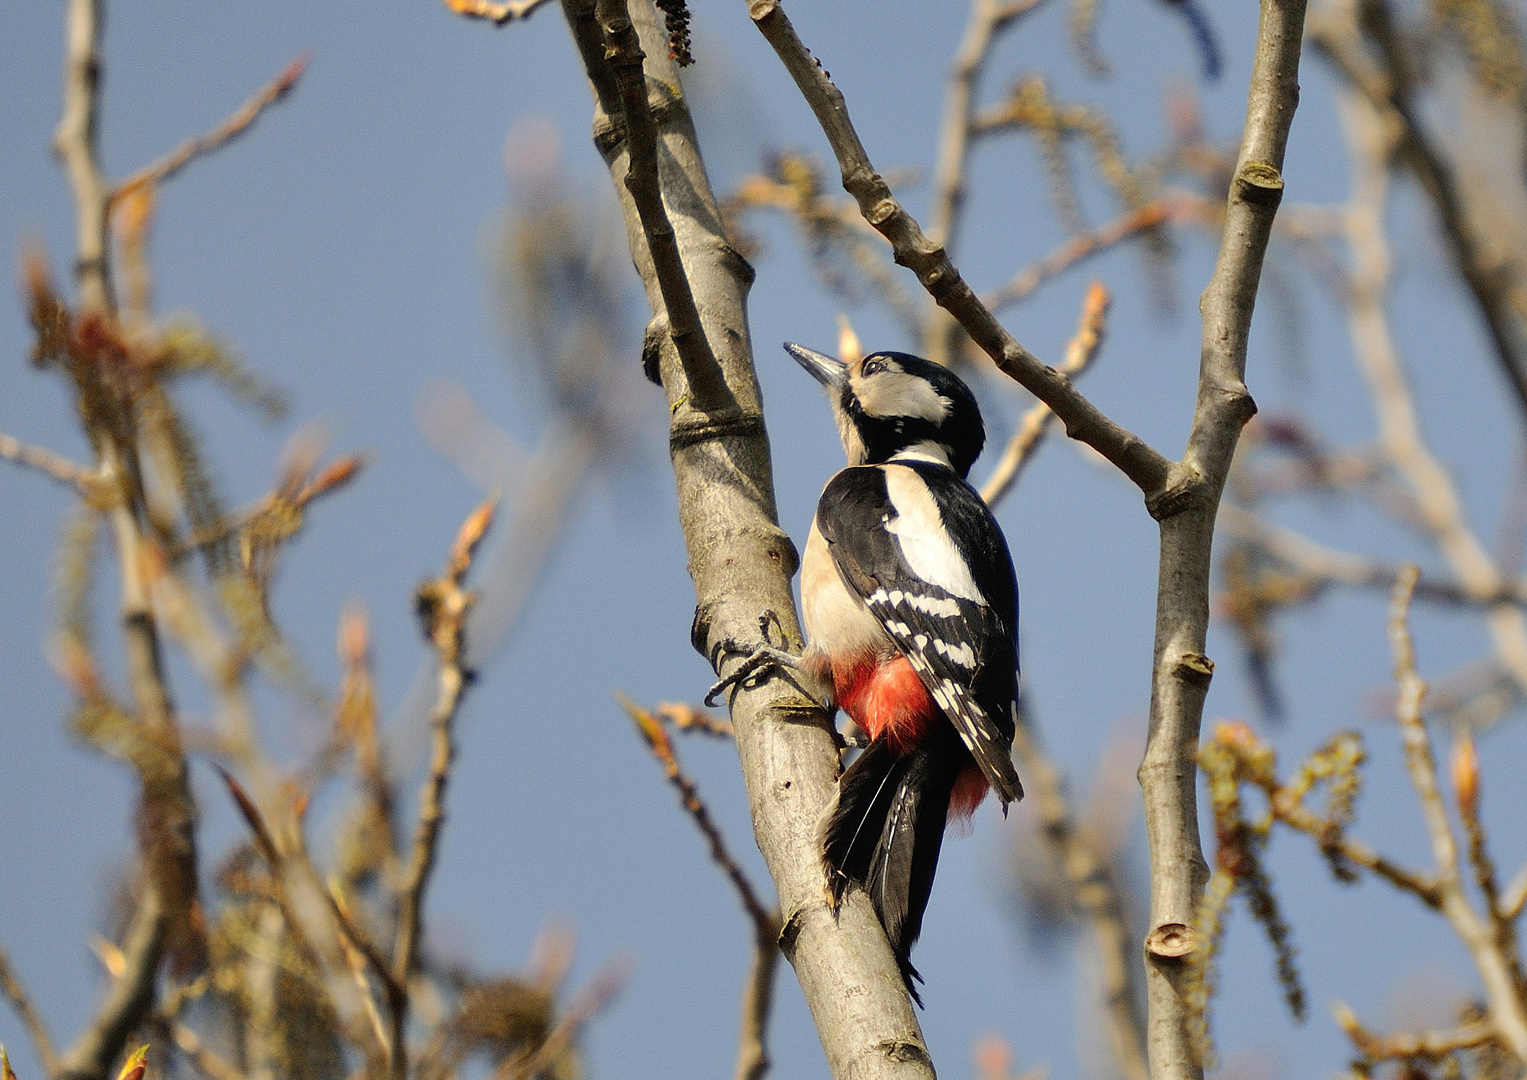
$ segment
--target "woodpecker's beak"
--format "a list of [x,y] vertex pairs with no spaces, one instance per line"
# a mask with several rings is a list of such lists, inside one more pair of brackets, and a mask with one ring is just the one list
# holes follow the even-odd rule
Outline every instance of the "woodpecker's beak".
[[821,384],[833,390],[840,390],[846,385],[848,377],[848,366],[840,360],[793,343],[785,343],[784,348],[797,362]]

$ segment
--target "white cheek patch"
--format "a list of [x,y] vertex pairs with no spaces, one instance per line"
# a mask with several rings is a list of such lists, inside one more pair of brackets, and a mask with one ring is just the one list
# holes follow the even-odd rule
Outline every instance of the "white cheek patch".
[[939,394],[927,380],[900,371],[888,370],[866,378],[853,378],[852,384],[853,391],[867,415],[875,417],[907,417],[925,420],[937,424],[942,423],[948,416],[952,408],[950,400]]
[[935,501],[926,484],[912,468],[889,465],[885,470],[887,494],[898,515],[885,527],[897,537],[903,558],[918,577],[940,587],[950,594],[985,606],[987,602],[971,575],[970,569],[944,526]]

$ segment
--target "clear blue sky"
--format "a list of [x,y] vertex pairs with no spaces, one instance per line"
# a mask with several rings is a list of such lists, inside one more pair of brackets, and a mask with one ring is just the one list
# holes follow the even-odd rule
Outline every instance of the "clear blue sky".
[[[266,491],[278,449],[298,423],[320,419],[338,450],[370,455],[362,481],[320,507],[284,565],[273,603],[313,669],[332,678],[334,623],[348,599],[363,597],[374,617],[381,694],[389,708],[405,696],[423,655],[409,602],[479,493],[419,435],[413,415],[421,390],[452,379],[520,441],[536,442],[541,408],[496,326],[485,253],[508,196],[501,150],[513,124],[544,116],[560,131],[571,185],[609,207],[608,181],[587,137],[591,101],[557,9],[501,30],[456,19],[433,0],[189,5],[152,0],[111,10],[102,127],[105,164],[121,176],[221,118],[304,48],[314,60],[297,93],[238,143],[165,187],[153,252],[161,311],[193,311],[293,398],[291,419],[270,429],[200,389],[187,400],[232,503]],[[628,462],[589,483],[515,637],[488,665],[462,716],[459,763],[431,912],[432,944],[490,969],[520,967],[543,921],[564,920],[580,934],[578,980],[611,955],[631,958],[634,977],[587,1039],[592,1078],[716,1077],[730,1071],[749,940],[742,913],[609,694],[620,687],[641,701],[700,697],[710,672],[687,644],[692,603],[667,467],[660,392],[642,387],[645,415]],[[69,498],[37,476],[0,466],[0,938],[63,1043],[89,1013],[100,982],[84,939],[99,922],[111,876],[130,858],[133,785],[123,770],[80,749],[62,729],[68,699],[43,662],[52,557]],[[1082,790],[1104,741],[1122,731],[1143,737],[1153,614],[1156,534],[1132,487],[1056,440],[1002,510],[1023,590],[1023,667],[1047,738]],[[1465,988],[1474,982],[1442,924],[1377,884],[1341,890],[1302,840],[1280,838],[1273,863],[1311,992],[1312,1018],[1303,1031],[1287,1021],[1261,936],[1236,909],[1216,1016],[1223,1055],[1266,1054],[1276,1070],[1306,1077],[1338,1069],[1348,1053],[1324,1006],[1339,996],[1382,1027],[1396,982]],[[1070,1077],[1098,1062],[1097,1035],[1076,1025],[1089,980],[1075,978],[1070,946],[1036,950],[1015,915],[1002,864],[1023,806],[1008,825],[983,809],[972,837],[947,845],[917,962],[928,980],[924,1029],[943,1076],[969,1075],[972,1039],[993,1031]],[[1040,356],[1058,357],[1089,276],[1102,275],[1117,296],[1108,344],[1085,389],[1121,421],[1173,455],[1185,437],[1197,364],[1196,299],[1213,253],[1196,237],[1181,245],[1175,316],[1153,313],[1138,253],[1122,251],[1055,281],[1008,322]],[[1439,265],[1429,225],[1402,197],[1397,329],[1423,398],[1427,427],[1488,538],[1519,437],[1470,313]],[[930,171],[945,70],[964,26],[962,5],[897,2],[810,5],[796,0],[790,14],[841,87],[877,165]],[[1373,722],[1368,695],[1389,677],[1380,599],[1337,594],[1286,626],[1283,677],[1292,720],[1273,736],[1292,757],[1341,727],[1364,723],[1372,754],[1359,831],[1415,862],[1425,849],[1389,727]],[[813,278],[790,229],[764,225],[751,317],[785,527],[799,539],[840,452],[820,394],[777,347],[786,338],[830,348],[839,304]],[[1062,98],[1102,103],[1119,119],[1131,155],[1160,144],[1164,86],[1199,75],[1190,35],[1165,3],[1118,0],[1103,7],[1099,44],[1118,70],[1111,82],[1087,80],[1065,45],[1065,6],[1053,3],[998,51],[986,93],[1037,66]],[[60,90],[61,4],[0,6],[0,247],[40,237],[57,267],[69,265],[73,224],[67,188],[48,151]],[[808,112],[737,2],[697,5],[691,92],[714,182],[723,191],[776,147],[827,152]],[[1336,309],[1292,269],[1309,343],[1303,376],[1263,303],[1248,378],[1262,408],[1302,407],[1338,440],[1367,438],[1373,428]],[[961,267],[978,288],[993,285],[1064,238],[1033,146],[1015,139],[979,151]],[[83,457],[63,390],[25,365],[30,336],[15,288],[0,305],[0,431]],[[1290,201],[1336,201],[1348,185],[1324,71],[1309,59],[1286,172]],[[1214,138],[1238,134],[1257,12],[1248,4],[1214,6],[1228,68],[1219,84],[1200,88]],[[685,743],[683,752],[736,848],[763,882],[731,748]],[[1500,811],[1524,743],[1519,724],[1486,739],[1486,803],[1508,873],[1527,850],[1527,829]],[[1291,509],[1284,520],[1330,541],[1399,558],[1427,553],[1363,512]],[[778,1077],[826,1075],[794,977],[784,973],[772,1041]],[[1485,648],[1476,619],[1428,614],[1419,621],[1422,666],[1438,674]],[[1250,705],[1232,640],[1216,631],[1209,719],[1244,715]],[[262,721],[279,747],[312,746],[316,720],[272,694]],[[210,854],[237,828],[208,769],[195,764]],[[980,389],[994,435],[1004,435],[1026,403],[1014,386]],[[868,347],[910,347],[879,308],[849,309]],[[0,1009],[0,1032],[24,1080],[41,1076],[18,1023]],[[907,193],[920,214],[926,186]]]

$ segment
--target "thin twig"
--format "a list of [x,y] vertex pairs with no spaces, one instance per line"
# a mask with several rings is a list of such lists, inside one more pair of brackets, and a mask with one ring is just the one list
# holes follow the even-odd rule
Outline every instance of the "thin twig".
[[[1374,403],[1381,450],[1414,498],[1424,529],[1470,594],[1481,599],[1506,595],[1510,585],[1470,525],[1455,482],[1427,444],[1422,432],[1412,390],[1393,341],[1384,305],[1390,283],[1390,257],[1384,230],[1393,129],[1384,119],[1384,114],[1358,92],[1347,89],[1338,94],[1339,113],[1354,162],[1354,176],[1346,220],[1351,253],[1353,292],[1347,308],[1357,361]],[[1485,620],[1498,660],[1523,695],[1527,695],[1527,613],[1499,603],[1486,612]]]
[[1178,196],[1163,196],[1098,227],[1064,242],[1048,254],[1018,272],[1005,284],[982,295],[981,300],[994,312],[1027,298],[1043,283],[1089,257],[1099,254],[1126,240],[1183,216],[1190,206]]
[[[1011,438],[995,469],[980,491],[987,505],[995,507],[1013,487],[1026,464],[1031,460],[1051,426],[1055,415],[1048,405],[1038,402],[1029,409]],[[1058,370],[1068,376],[1082,374],[1096,357],[1106,332],[1106,318],[1111,299],[1110,293],[1099,280],[1089,285],[1075,334],[1068,343],[1063,361]]]
[[1372,1061],[1396,1059],[1419,1059],[1435,1061],[1459,1050],[1481,1046],[1498,1040],[1499,1036],[1493,1024],[1487,1020],[1478,1021],[1448,1032],[1399,1033],[1381,1037],[1366,1029],[1352,1010],[1345,1003],[1337,1002],[1332,1009],[1335,1019],[1363,1055]]
[[470,514],[458,532],[442,576],[419,588],[418,605],[426,634],[436,647],[440,665],[438,697],[430,720],[433,746],[429,777],[422,792],[420,813],[408,867],[400,891],[398,923],[392,961],[392,980],[403,992],[391,1017],[392,1077],[405,1080],[407,1073],[405,1036],[407,1005],[407,987],[419,959],[424,899],[436,858],[439,834],[444,818],[444,798],[455,753],[453,725],[472,675],[465,666],[465,622],[476,596],[460,587],[471,567],[473,556],[492,522],[497,499],[491,497]]
[[[1493,351],[1521,410],[1527,414],[1527,337],[1513,309],[1513,292],[1520,290],[1511,273],[1489,251],[1476,222],[1472,219],[1458,179],[1444,152],[1423,124],[1417,98],[1417,76],[1394,12],[1387,0],[1367,0],[1363,3],[1330,4],[1314,28],[1311,38],[1354,89],[1362,93],[1383,119],[1384,127],[1399,136],[1398,154],[1433,202],[1460,274],[1474,298],[1491,339]],[[1377,49],[1366,50],[1361,31],[1367,32]]]
[[1149,1080],[1144,1022],[1138,1003],[1139,942],[1129,926],[1125,897],[1119,878],[1090,838],[1078,826],[1061,770],[1045,750],[1027,708],[1019,708],[1014,745],[1028,793],[1035,806],[1042,841],[1050,850],[1051,862],[1062,871],[1077,910],[1086,916],[1097,946],[1108,1040],[1119,1075],[1126,1080]]
[[[953,64],[946,92],[934,170],[928,235],[933,243],[953,249],[968,189],[967,168],[972,141],[972,119],[976,93],[995,39],[1020,16],[1039,6],[1044,0],[1024,0],[1017,4],[993,0],[972,0],[966,30]],[[947,318],[937,317],[928,321],[925,349],[930,359],[947,365],[952,336]]]
[[97,477],[92,470],[48,449],[24,443],[0,432],[0,456],[16,463],[39,471],[59,482],[68,485],[87,497],[96,489]]
[[[1240,506],[1226,503],[1221,509],[1219,524],[1234,538],[1254,545],[1299,573],[1322,583],[1345,585],[1390,592],[1402,570],[1401,566],[1327,547],[1273,523]],[[1502,593],[1482,597],[1460,583],[1423,575],[1417,580],[1416,599],[1455,605],[1488,608],[1504,603],[1527,606],[1527,580],[1520,577],[1506,583]]]
[[58,1072],[58,1058],[54,1044],[43,1020],[26,990],[11,967],[8,956],[0,949],[0,991],[10,1003],[26,1028],[31,1039],[38,1059],[44,1070],[50,1077]]
[[679,794],[684,809],[691,817],[708,843],[711,857],[732,883],[746,912],[758,930],[777,925],[777,916],[763,904],[749,878],[730,853],[723,836],[712,818],[694,783],[683,770],[676,756],[676,750],[658,718],[618,691],[615,698],[627,712],[649,748],[663,769],[666,778]]
[[177,174],[194,160],[223,147],[248,131],[265,110],[281,101],[293,91],[309,63],[309,53],[303,52],[293,59],[281,73],[211,131],[186,140],[168,154],[135,172],[117,184],[109,197],[113,203],[142,187],[159,184]]
[[758,1080],[768,1070],[767,1027],[772,1005],[772,991],[781,921],[778,909],[765,908],[745,871],[735,860],[692,779],[683,770],[672,742],[658,717],[619,692],[615,698],[627,712],[651,752],[659,762],[669,783],[678,791],[683,806],[709,844],[711,858],[731,881],[754,929],[754,954],[744,994],[736,1080]]
[[1471,954],[1483,983],[1490,1016],[1503,1044],[1521,1061],[1527,1061],[1527,1001],[1511,925],[1489,912],[1484,920],[1475,912],[1464,889],[1459,870],[1457,845],[1437,778],[1436,765],[1421,709],[1427,685],[1416,670],[1414,646],[1407,619],[1417,573],[1413,565],[1400,577],[1391,600],[1389,628],[1399,694],[1396,712],[1412,783],[1418,795],[1429,834],[1442,895],[1442,911]]
[[625,968],[619,965],[606,965],[570,1004],[557,1025],[532,1053],[508,1057],[496,1070],[493,1080],[528,1080],[541,1075],[573,1046],[584,1026],[610,1002],[628,980]]
[[749,973],[742,997],[738,1055],[733,1080],[762,1080],[771,1066],[767,1037],[774,996],[774,985],[780,954],[778,935],[781,922],[777,909],[772,912],[772,932],[765,932],[766,928],[760,926],[755,936]]
[[526,19],[549,0],[507,0],[495,3],[490,0],[442,0],[446,7],[453,12],[468,18],[485,20],[500,25],[519,19]]
[[1328,820],[1303,806],[1296,792],[1280,789],[1271,796],[1270,807],[1276,819],[1313,838],[1344,861],[1366,869],[1389,882],[1397,888],[1411,893],[1429,907],[1440,911],[1444,896],[1440,883],[1434,878],[1409,869],[1381,854],[1365,842],[1344,834],[1333,837]]
[[1524,866],[1511,880],[1503,890],[1500,902],[1500,917],[1506,919],[1514,919],[1520,916],[1523,909],[1527,904],[1527,866]]
[[225,1059],[209,1049],[191,1028],[182,1023],[158,1017],[155,1022],[187,1057],[197,1070],[210,1080],[249,1080],[244,1074]]
[[1139,438],[1118,425],[1072,387],[1066,377],[1043,363],[1012,336],[965,282],[943,248],[929,238],[896,199],[871,162],[851,122],[843,96],[799,38],[777,0],[751,0],[748,13],[778,55],[812,109],[838,160],[844,188],[855,198],[866,219],[891,243],[896,262],[911,269],[936,302],[954,317],[974,341],[998,366],[1056,412],[1065,424],[1068,435],[1094,447],[1140,487],[1153,514],[1163,515],[1176,510],[1185,498],[1191,500],[1195,485],[1168,460]]

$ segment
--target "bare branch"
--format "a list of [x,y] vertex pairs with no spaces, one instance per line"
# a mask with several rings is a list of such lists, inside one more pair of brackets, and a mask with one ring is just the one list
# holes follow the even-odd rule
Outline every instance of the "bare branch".
[[556,1027],[532,1053],[508,1057],[495,1072],[494,1080],[528,1080],[541,1075],[571,1047],[587,1023],[610,1002],[628,979],[625,969],[617,965],[607,965],[596,974],[590,985],[583,989],[571,1003]]
[[[1394,131],[1377,108],[1356,91],[1344,90],[1338,96],[1339,113],[1354,162],[1352,193],[1346,218],[1352,261],[1352,293],[1347,311],[1357,361],[1374,403],[1381,450],[1415,500],[1423,532],[1434,542],[1466,590],[1479,600],[1507,595],[1513,583],[1507,581],[1470,525],[1455,482],[1425,442],[1412,391],[1390,332],[1385,306],[1390,277],[1390,257],[1383,229],[1388,187],[1388,162]],[[1516,684],[1518,695],[1527,695],[1527,614],[1503,604],[1494,604],[1484,616],[1499,663]]]
[[444,818],[444,797],[455,753],[452,727],[472,675],[465,667],[465,623],[476,597],[461,587],[476,551],[492,521],[496,502],[492,497],[480,505],[462,524],[441,577],[420,587],[416,603],[428,638],[433,642],[439,658],[439,687],[436,705],[431,716],[432,753],[429,777],[421,794],[421,808],[410,859],[400,890],[398,922],[392,961],[392,981],[401,992],[391,1013],[391,1074],[397,1080],[407,1080],[405,1035],[409,981],[417,964],[421,937],[424,895],[435,863],[440,829]]
[[11,967],[8,956],[0,949],[0,993],[9,1001],[26,1028],[31,1039],[39,1061],[46,1073],[52,1076],[58,1072],[58,1059],[55,1047],[45,1024],[26,990]]
[[1089,257],[1103,252],[1125,241],[1193,211],[1191,204],[1176,196],[1162,196],[1093,230],[1070,239],[1040,259],[1021,270],[1005,284],[984,294],[981,299],[993,312],[1027,298],[1043,283]]
[[[1030,408],[1015,431],[995,469],[981,490],[982,499],[993,508],[1013,487],[1026,464],[1031,460],[1052,424],[1055,412],[1040,401]],[[1068,343],[1063,362],[1057,370],[1068,376],[1082,374],[1096,356],[1106,332],[1106,316],[1111,300],[1108,290],[1100,281],[1093,281],[1086,294],[1076,333]]]
[[1159,576],[1149,732],[1139,778],[1143,789],[1151,868],[1151,905],[1146,957],[1151,1073],[1158,1080],[1202,1077],[1202,1065],[1193,1036],[1192,968],[1182,961],[1195,947],[1194,916],[1208,876],[1198,830],[1195,764],[1204,703],[1214,666],[1205,654],[1215,514],[1242,428],[1256,410],[1244,382],[1247,343],[1263,261],[1281,196],[1284,151],[1298,97],[1298,70],[1305,5],[1303,0],[1263,0],[1243,136],[1228,200],[1216,267],[1200,303],[1203,327],[1197,408],[1181,469],[1201,486],[1201,497],[1181,513],[1162,519]]
[[[966,31],[954,61],[947,88],[934,168],[929,236],[933,243],[952,249],[968,191],[967,166],[971,147],[974,101],[994,40],[1023,14],[1039,6],[1044,0],[1024,0],[1017,4],[991,0],[972,0]],[[951,339],[947,318],[936,317],[929,321],[924,348],[930,359],[947,365]]]
[[[630,9],[648,56],[649,89],[664,105],[655,117],[663,149],[664,192],[707,335],[741,413],[734,421],[695,412],[683,395],[683,365],[668,333],[648,333],[671,409],[670,448],[688,557],[698,602],[691,640],[721,675],[727,674],[759,643],[798,651],[802,644],[789,581],[799,562],[794,547],[778,526],[771,467],[751,354],[745,304],[752,273],[728,241],[697,148],[693,125],[656,16],[644,0]],[[731,715],[757,841],[774,880],[784,921],[779,947],[795,969],[835,1078],[931,1080],[933,1067],[895,961],[868,897],[853,892],[835,917],[828,907],[814,826],[834,792],[839,753],[827,718],[782,679],[768,679],[742,689],[731,701]],[[623,109],[604,60],[604,42],[589,0],[563,0],[565,12],[596,96],[595,139],[616,184],[630,247],[655,313],[664,310],[644,231],[624,179],[631,163],[623,128],[612,121]]]
[[109,199],[114,202],[147,185],[156,185],[173,177],[193,161],[226,145],[246,133],[265,110],[281,101],[293,91],[309,63],[309,55],[305,52],[293,59],[274,80],[251,97],[237,110],[211,131],[188,139],[165,156],[135,172],[120,182],[110,194]]
[[767,1035],[774,997],[773,991],[780,953],[778,938],[780,916],[777,909],[772,912],[773,932],[756,934],[749,973],[742,999],[738,1057],[734,1072],[734,1080],[762,1080],[771,1066],[767,1045]]
[[168,915],[153,885],[146,889],[126,935],[122,949],[124,963],[121,975],[113,981],[108,997],[92,1022],[58,1061],[52,1080],[104,1080],[132,1034],[149,1018],[153,1008],[155,981],[163,954],[168,928]]
[[94,491],[97,477],[90,469],[50,450],[24,443],[0,432],[0,456],[16,463],[39,471],[59,482],[68,485],[87,497]]
[[1491,1019],[1502,1041],[1519,1060],[1527,1061],[1527,1001],[1511,925],[1490,912],[1484,920],[1476,914],[1465,892],[1459,870],[1457,846],[1437,778],[1435,761],[1421,712],[1426,686],[1416,669],[1413,640],[1407,623],[1417,572],[1414,566],[1408,568],[1396,585],[1391,602],[1389,630],[1399,694],[1396,712],[1411,780],[1419,798],[1429,834],[1442,895],[1442,910],[1473,958],[1483,983]]
[[657,717],[618,691],[615,698],[627,712],[649,749],[662,767],[669,783],[678,791],[683,806],[707,841],[712,859],[732,883],[744,908],[761,937],[778,937],[778,916],[767,909],[760,900],[749,878],[732,856],[718,827],[713,820],[694,783],[682,769],[672,742]]
[[1501,918],[1512,919],[1519,917],[1523,909],[1527,904],[1527,867],[1523,867],[1511,880],[1502,892],[1499,910]]
[[[1508,271],[1487,249],[1476,223],[1472,220],[1458,179],[1446,156],[1425,127],[1416,97],[1416,78],[1411,61],[1404,55],[1403,35],[1388,0],[1369,0],[1362,4],[1331,4],[1312,28],[1312,40],[1355,90],[1363,94],[1382,118],[1386,129],[1398,134],[1400,158],[1413,173],[1433,203],[1460,274],[1474,298],[1491,339],[1495,355],[1521,409],[1527,414],[1527,336],[1513,308],[1519,288]],[[1376,46],[1377,63],[1364,50],[1356,13],[1361,5],[1361,24]]]
[[[1029,795],[1035,805],[1042,842],[1050,849],[1052,862],[1064,875],[1076,908],[1086,917],[1096,943],[1101,971],[1108,1040],[1119,1075],[1126,1080],[1145,1080],[1149,1077],[1144,1022],[1138,1007],[1139,944],[1129,926],[1123,889],[1113,869],[1077,824],[1060,768],[1046,752],[1027,708],[1019,708],[1014,744]],[[1005,1066],[999,1075],[1009,1075]]]
[[65,165],[74,192],[77,221],[75,276],[80,290],[81,308],[87,312],[105,312],[113,306],[108,257],[108,216],[109,190],[97,157],[98,94],[103,65],[100,49],[103,0],[70,0],[65,18],[66,45],[63,114],[54,138],[54,149]]
[[1351,1009],[1343,1003],[1338,1002],[1331,1008],[1336,1020],[1364,1056],[1373,1061],[1396,1059],[1438,1060],[1459,1050],[1481,1046],[1498,1040],[1499,1036],[1491,1021],[1479,1021],[1449,1032],[1400,1033],[1381,1037],[1365,1028]]
[[[1403,568],[1363,556],[1327,547],[1266,520],[1240,506],[1226,504],[1221,507],[1219,522],[1225,531],[1239,540],[1253,544],[1299,573],[1323,582],[1391,592]],[[1504,603],[1527,605],[1527,579],[1518,578],[1508,583],[1502,593],[1481,597],[1458,582],[1420,576],[1416,586],[1416,599],[1449,604],[1488,608]]]
[[949,312],[996,365],[1054,410],[1065,424],[1068,436],[1090,444],[1140,487],[1154,516],[1173,512],[1186,495],[1191,499],[1192,485],[1161,454],[1111,420],[1072,387],[1067,377],[1046,365],[1012,337],[959,274],[944,248],[928,238],[897,200],[873,166],[849,118],[844,97],[797,35],[777,0],[751,0],[748,13],[775,50],[815,114],[837,157],[845,189],[856,199],[865,218],[891,243],[896,262],[911,269],[938,304]]
[[490,21],[498,25],[503,25],[517,19],[526,19],[549,0],[505,0],[505,2],[492,2],[492,0],[442,0],[446,7],[453,12],[469,18]]

